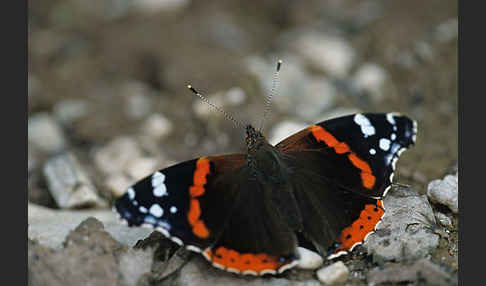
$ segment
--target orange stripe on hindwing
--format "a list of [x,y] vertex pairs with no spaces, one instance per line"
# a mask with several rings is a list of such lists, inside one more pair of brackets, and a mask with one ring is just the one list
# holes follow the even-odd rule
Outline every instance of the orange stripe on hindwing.
[[211,248],[204,251],[204,256],[214,264],[217,266],[223,267],[230,271],[233,270],[240,272],[250,271],[259,274],[266,270],[276,270],[292,261],[286,260],[280,261],[277,257],[268,255],[263,253],[254,254],[252,253],[240,253],[237,251],[220,246],[213,251]]
[[335,138],[332,134],[320,126],[314,125],[310,127],[313,135],[316,140],[324,142],[327,146],[332,147],[337,154],[348,154],[348,158],[354,166],[361,170],[361,178],[363,186],[368,189],[372,189],[375,184],[376,179],[368,163],[361,159],[354,153],[353,153],[349,147],[345,142],[341,142]]
[[210,161],[206,158],[202,157],[196,161],[196,169],[194,173],[193,181],[193,185],[189,189],[190,201],[189,210],[187,216],[189,224],[192,226],[192,231],[197,237],[202,238],[208,238],[210,233],[208,229],[200,218],[201,214],[201,210],[199,201],[197,198],[205,193],[205,189],[204,185],[208,182],[206,177],[210,172]]
[[354,221],[351,225],[347,227],[342,231],[338,240],[339,244],[340,244],[338,248],[334,250],[334,253],[337,253],[341,251],[348,251],[357,243],[363,242],[365,238],[369,233],[373,232],[376,226],[383,216],[384,214],[384,210],[382,200],[378,200],[376,204],[367,204],[361,212],[359,218]]

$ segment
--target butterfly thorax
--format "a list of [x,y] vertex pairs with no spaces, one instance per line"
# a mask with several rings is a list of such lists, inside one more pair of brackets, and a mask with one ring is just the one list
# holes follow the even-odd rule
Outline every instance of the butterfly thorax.
[[282,183],[284,176],[284,165],[281,161],[281,155],[279,150],[270,144],[268,142],[261,132],[256,130],[249,124],[246,129],[247,135],[246,139],[247,149],[248,147],[247,163],[250,168],[250,172],[254,178],[255,177],[264,182],[269,180],[275,183]]

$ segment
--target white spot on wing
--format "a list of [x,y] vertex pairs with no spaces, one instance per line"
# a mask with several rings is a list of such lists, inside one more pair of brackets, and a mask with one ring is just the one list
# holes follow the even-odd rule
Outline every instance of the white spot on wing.
[[133,188],[131,187],[129,188],[128,188],[127,192],[130,200],[133,200],[135,197],[135,192]]
[[395,125],[396,123],[394,119],[394,114],[392,113],[387,113],[386,116],[387,121],[392,125]]
[[159,197],[167,195],[167,189],[165,184],[163,183],[161,183],[161,184],[154,188],[153,191],[153,195],[157,197]]
[[149,210],[152,215],[156,217],[160,217],[162,216],[164,212],[162,208],[157,204],[153,204],[150,208],[150,210]]
[[381,138],[379,142],[379,146],[382,150],[387,151],[388,151],[390,147],[390,143],[391,143],[389,139],[383,138]]
[[177,211],[177,207],[173,206],[170,208],[170,212],[172,213],[176,213]]
[[139,209],[139,211],[143,213],[147,213],[148,212],[147,208],[143,207],[145,206],[140,206]]
[[391,135],[391,140],[395,140],[396,139],[396,135],[397,134],[393,133]]
[[157,172],[152,175],[152,185],[154,188],[158,186],[164,182],[165,180],[165,175],[160,172]]
[[369,150],[369,152],[371,155],[375,155],[376,154],[376,150],[372,148]]
[[371,124],[368,118],[365,116],[361,114],[356,114],[354,117],[354,122],[360,126],[361,128],[362,133],[367,137],[375,134],[375,129]]

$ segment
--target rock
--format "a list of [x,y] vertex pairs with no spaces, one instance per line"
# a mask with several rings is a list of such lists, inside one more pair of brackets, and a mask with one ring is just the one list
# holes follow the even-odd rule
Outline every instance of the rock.
[[301,269],[311,269],[311,270],[319,268],[323,263],[323,259],[319,254],[315,252],[302,247],[297,248],[300,258],[299,262],[296,267],[300,268]]
[[373,255],[373,261],[382,264],[386,261],[398,261],[423,258],[439,245],[439,236],[430,230],[430,226],[425,224],[423,220],[430,221],[434,221],[434,215],[431,207],[425,195],[420,196],[412,188],[399,188],[391,189],[384,200],[385,214],[375,233],[369,236],[363,245],[369,254]]
[[106,179],[104,183],[105,187],[109,190],[112,196],[112,197],[117,198],[122,196],[131,185],[135,183],[135,180],[131,179],[127,176],[119,173],[120,174],[115,174],[109,175]]
[[54,107],[54,115],[58,121],[62,124],[67,126],[71,124],[81,118],[86,116],[88,114],[90,107],[88,102],[84,100],[78,99],[69,99],[58,102]]
[[49,154],[62,151],[67,145],[67,141],[63,132],[61,128],[55,120],[51,116],[46,113],[38,113],[31,116],[28,121],[28,140],[34,147],[40,151],[45,152]]
[[435,217],[438,223],[443,226],[447,228],[451,228],[452,226],[452,222],[450,218],[446,215],[440,212],[436,212],[438,213],[435,213]]
[[370,97],[373,102],[378,102],[382,100],[384,96],[384,86],[387,78],[387,74],[385,70],[380,66],[376,64],[370,63],[366,63],[359,67],[359,68],[354,75],[352,81],[352,86],[357,90],[359,94],[364,94]]
[[384,267],[378,267],[373,269],[368,273],[367,278],[368,283],[372,285],[380,285],[384,283],[402,284],[403,283],[420,282],[419,285],[457,285],[457,279],[453,279],[448,273],[432,262],[427,259],[421,259],[411,264],[401,264],[403,263],[388,264]]
[[342,261],[338,261],[328,266],[322,268],[316,272],[318,278],[323,284],[328,285],[333,285],[341,283],[343,283],[347,280],[349,273],[349,271]]
[[295,133],[308,127],[308,124],[301,122],[287,120],[279,122],[276,126],[274,126],[271,130],[268,138],[269,142],[269,143],[274,144],[274,145],[278,143],[282,140]]
[[159,162],[155,159],[148,157],[143,157],[135,160],[126,168],[126,172],[130,177],[132,179],[136,181],[137,181],[153,173],[159,169],[162,169],[157,167]]
[[126,115],[133,119],[141,119],[150,114],[152,109],[153,103],[151,99],[148,95],[152,92],[149,86],[142,82],[135,81],[131,81],[124,84],[121,88],[121,93],[124,98],[125,102],[124,106]]
[[107,206],[106,202],[99,197],[96,189],[84,170],[72,153],[62,153],[51,158],[46,162],[43,171],[48,187],[49,191],[59,207],[62,208],[99,207],[105,207]]
[[245,92],[242,88],[238,87],[234,87],[232,88],[231,88],[226,92],[224,96],[226,101],[229,105],[236,106],[240,105],[246,101],[247,96]]
[[79,210],[75,211],[59,210],[54,210],[28,203],[28,238],[37,240],[41,244],[50,248],[57,249],[61,249],[66,236],[84,220],[89,217],[94,217],[101,221],[104,225],[105,230],[117,240],[124,245],[130,246],[134,245],[139,240],[149,235],[153,231],[145,228],[131,228],[122,223],[118,218],[116,213],[110,210]]
[[28,246],[29,262],[28,267],[30,279],[33,285],[135,285],[141,275],[150,271],[152,262],[153,250],[129,250],[105,231],[102,223],[97,219],[90,217],[77,226],[74,230],[70,231],[63,244],[64,248],[48,249],[35,241],[29,240]]
[[435,38],[440,42],[444,42],[442,43],[448,42],[452,40],[457,39],[458,35],[458,19],[456,18],[451,18],[442,23],[437,26],[436,31]]
[[458,209],[458,175],[457,173],[454,175],[446,175],[441,181],[440,179],[431,181],[427,188],[427,195],[432,202],[444,205],[450,208],[453,213],[457,214],[459,210]]
[[338,78],[342,78],[346,76],[353,65],[355,57],[355,51],[347,41],[341,37],[330,35],[325,35],[318,33],[306,33],[296,39],[294,49],[312,66],[325,72],[332,77]]
[[171,122],[165,117],[159,114],[151,114],[145,121],[142,126],[143,133],[152,138],[158,140],[167,136],[172,132],[173,126]]
[[141,11],[145,13],[153,13],[157,12],[162,11],[174,12],[183,9],[189,5],[191,1],[189,0],[138,0],[134,2],[137,8]]
[[110,142],[105,146],[97,151],[94,156],[94,160],[96,167],[106,175],[114,174],[123,172],[129,165],[138,158],[142,157],[142,152],[139,147],[137,142],[130,137],[118,137]]

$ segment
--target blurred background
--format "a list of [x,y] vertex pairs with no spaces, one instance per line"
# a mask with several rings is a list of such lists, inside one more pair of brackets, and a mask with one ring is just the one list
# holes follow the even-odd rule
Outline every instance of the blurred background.
[[[391,1],[379,0],[281,1],[105,0],[45,0],[29,2],[28,175],[29,202],[53,208],[106,207],[131,184],[154,171],[178,162],[200,156],[245,151],[244,132],[200,100],[185,87],[189,83],[240,120],[258,125],[263,113],[265,96],[269,93],[277,59],[283,60],[277,95],[273,99],[272,113],[265,126],[266,137],[273,143],[311,124],[336,116],[357,112],[400,112],[418,120],[417,145],[401,156],[395,182],[412,185],[418,192],[425,193],[427,183],[442,176],[457,164],[458,126],[457,103],[457,42],[458,38],[457,1]],[[78,188],[78,196],[62,194],[62,186]]]

